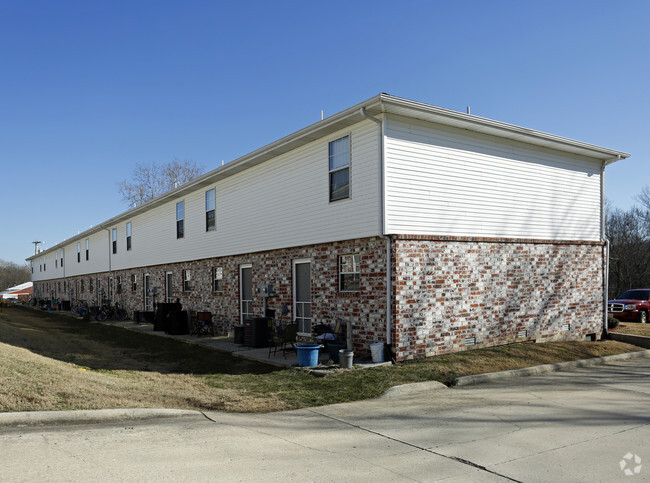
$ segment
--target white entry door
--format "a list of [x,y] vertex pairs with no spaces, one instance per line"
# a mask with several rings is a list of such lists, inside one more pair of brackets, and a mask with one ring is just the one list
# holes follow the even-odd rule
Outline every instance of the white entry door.
[[293,263],[293,311],[296,322],[298,326],[298,332],[302,334],[311,335],[311,327],[312,323],[311,314],[311,260],[295,260]]

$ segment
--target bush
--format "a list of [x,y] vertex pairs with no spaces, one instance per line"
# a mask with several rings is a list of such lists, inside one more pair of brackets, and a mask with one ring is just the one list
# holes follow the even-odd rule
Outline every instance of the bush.
[[619,321],[615,318],[611,316],[609,316],[608,319],[608,329],[613,329],[619,326]]

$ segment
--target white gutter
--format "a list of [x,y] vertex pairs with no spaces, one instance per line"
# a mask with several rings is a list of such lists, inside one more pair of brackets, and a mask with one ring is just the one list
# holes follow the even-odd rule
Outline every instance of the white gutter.
[[612,162],[622,159],[622,156],[619,155],[611,159],[603,161],[601,168],[601,241],[605,243],[604,247],[605,251],[603,262],[604,265],[603,270],[604,283],[603,300],[603,331],[605,335],[609,335],[608,326],[608,295],[609,287],[610,243],[606,236],[606,216],[605,193],[605,167]]
[[377,124],[379,128],[379,160],[380,164],[379,189],[379,205],[380,209],[379,226],[379,232],[381,237],[385,239],[386,251],[386,343],[392,361],[394,362],[394,358],[392,350],[392,249],[392,241],[390,235],[386,235],[385,222],[385,164],[384,141],[384,123],[379,119],[366,113],[365,108],[361,106],[360,111],[361,115]]

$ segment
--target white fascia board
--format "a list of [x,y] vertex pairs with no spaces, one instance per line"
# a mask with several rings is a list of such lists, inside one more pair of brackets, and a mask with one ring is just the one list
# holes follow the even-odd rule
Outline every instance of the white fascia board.
[[601,160],[608,164],[629,157],[630,154],[559,136],[477,116],[393,96],[382,94],[381,99],[386,112],[415,118],[427,121],[456,127],[503,138],[511,139],[526,143],[577,154]]

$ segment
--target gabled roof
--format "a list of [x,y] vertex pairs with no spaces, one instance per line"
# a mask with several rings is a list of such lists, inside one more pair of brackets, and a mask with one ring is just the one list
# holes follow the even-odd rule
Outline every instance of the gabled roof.
[[629,157],[629,154],[497,121],[381,93],[376,96],[333,115],[238,158],[152,200],[137,206],[56,245],[26,259],[31,260],[92,234],[113,226],[118,223],[185,194],[213,184],[218,181],[290,151],[310,142],[317,140],[366,119],[362,112],[375,116],[385,113],[399,115],[476,132],[598,159],[607,164]]
[[25,282],[27,283],[20,284],[2,291],[0,291],[0,295],[7,294],[24,291],[29,289],[33,287],[33,283],[31,282]]

